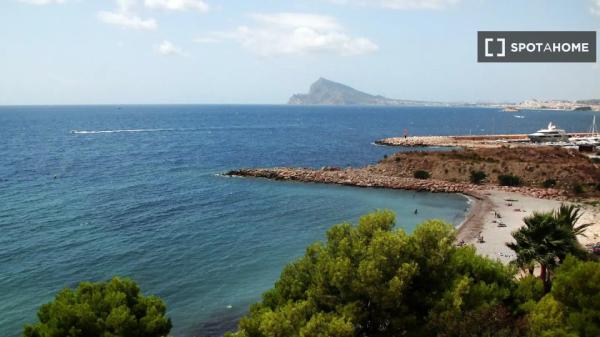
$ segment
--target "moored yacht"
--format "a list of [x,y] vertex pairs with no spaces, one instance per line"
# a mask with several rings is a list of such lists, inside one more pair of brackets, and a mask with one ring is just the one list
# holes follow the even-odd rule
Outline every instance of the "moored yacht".
[[568,140],[568,136],[565,130],[557,128],[551,121],[546,129],[541,129],[534,133],[528,135],[528,138],[533,142],[541,143],[554,142],[565,142]]
[[595,121],[595,116],[593,116],[592,124],[589,130],[588,129],[589,136],[577,137],[573,137],[569,140],[577,145],[585,145],[600,146],[600,134],[598,133]]

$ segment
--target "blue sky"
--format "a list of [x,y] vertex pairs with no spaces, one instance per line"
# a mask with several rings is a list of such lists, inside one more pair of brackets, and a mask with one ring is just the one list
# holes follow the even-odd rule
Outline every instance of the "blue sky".
[[476,59],[476,32],[482,30],[600,30],[600,0],[312,0],[16,0],[3,0],[0,6],[0,104],[257,103],[285,103],[291,94],[307,91],[309,85],[321,76],[347,84],[364,91],[394,98],[448,101],[516,101],[533,98],[544,99],[569,99],[600,98],[600,64],[477,64]]

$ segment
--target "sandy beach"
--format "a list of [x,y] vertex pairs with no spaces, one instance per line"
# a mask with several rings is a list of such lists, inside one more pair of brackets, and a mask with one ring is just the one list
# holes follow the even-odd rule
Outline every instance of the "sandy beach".
[[[524,225],[523,219],[535,211],[544,212],[554,210],[561,205],[562,201],[535,198],[518,193],[493,190],[479,192],[467,196],[474,202],[465,222],[459,227],[458,240],[475,246],[479,254],[507,263],[514,259],[514,253],[504,243],[512,241],[511,233]],[[579,237],[580,242],[584,245],[600,241],[600,214],[598,208],[587,205],[582,205],[583,215],[578,223],[592,223],[595,224],[586,230],[586,237]],[[479,235],[483,235],[484,243],[478,240]]]

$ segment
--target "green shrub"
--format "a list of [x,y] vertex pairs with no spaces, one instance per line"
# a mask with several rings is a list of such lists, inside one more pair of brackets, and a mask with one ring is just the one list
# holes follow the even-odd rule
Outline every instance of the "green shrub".
[[515,300],[519,310],[523,312],[527,312],[531,311],[536,304],[544,295],[544,285],[541,279],[533,275],[528,275],[520,279],[514,293]]
[[[263,295],[262,301],[252,306],[248,315],[240,320],[238,332],[225,335],[230,337],[312,336],[358,337],[363,336],[384,337],[407,336],[519,336],[511,331],[514,325],[510,311],[501,305],[509,301],[510,291],[514,285],[513,270],[499,262],[477,255],[474,247],[455,247],[455,228],[440,221],[428,221],[420,225],[409,235],[401,229],[394,229],[395,216],[390,211],[379,211],[362,217],[356,226],[349,224],[338,224],[328,230],[326,242],[313,244],[308,247],[304,256],[286,267],[274,287]],[[468,328],[469,334],[460,332]],[[506,334],[494,334],[505,330]]]
[[521,186],[522,184],[521,178],[517,176],[509,174],[505,174],[507,175],[499,175],[498,178],[499,184],[502,186]]
[[428,179],[430,178],[430,174],[428,171],[422,170],[418,170],[414,172],[414,178],[421,179]]
[[[510,310],[506,306],[499,304],[493,305],[483,306],[473,310],[469,310],[457,317],[439,316],[431,318],[430,325],[436,325],[441,332],[436,335],[422,335],[425,336],[448,337],[477,337],[481,336],[490,337],[513,337],[526,336],[527,330],[527,326],[525,320],[515,317]],[[407,336],[414,336],[409,334]]]
[[552,188],[556,186],[557,182],[555,179],[548,179],[544,181],[542,185],[543,185],[544,188]]
[[138,286],[133,280],[116,277],[109,281],[96,283],[82,282],[75,290],[67,288],[59,292],[53,301],[42,306],[38,312],[39,323],[24,326],[23,337],[60,337],[65,336],[98,337],[116,336],[121,337],[162,337],[168,335],[172,325],[170,319],[165,316],[166,307],[162,300],[153,296],[146,297],[142,295]]
[[479,184],[483,182],[487,177],[487,174],[483,171],[471,171],[470,178],[471,183],[475,184]]
[[531,336],[600,336],[600,301],[598,297],[600,293],[600,263],[589,261],[585,262],[569,256],[556,272],[551,291],[535,305],[529,316]]
[[573,186],[573,192],[576,194],[581,194],[585,192],[585,189],[583,185],[578,183]]

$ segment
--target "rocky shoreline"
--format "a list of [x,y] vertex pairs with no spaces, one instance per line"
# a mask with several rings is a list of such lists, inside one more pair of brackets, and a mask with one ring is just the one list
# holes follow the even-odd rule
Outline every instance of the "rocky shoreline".
[[387,175],[374,172],[366,168],[348,168],[324,167],[320,169],[300,168],[283,168],[254,168],[233,170],[224,174],[228,176],[263,178],[275,180],[333,184],[361,187],[399,189],[417,191],[425,191],[437,193],[461,193],[473,196],[480,199],[482,193],[491,189],[507,192],[514,192],[538,198],[546,199],[563,200],[567,197],[563,190],[528,187],[512,187],[468,184],[432,179],[420,179]]

